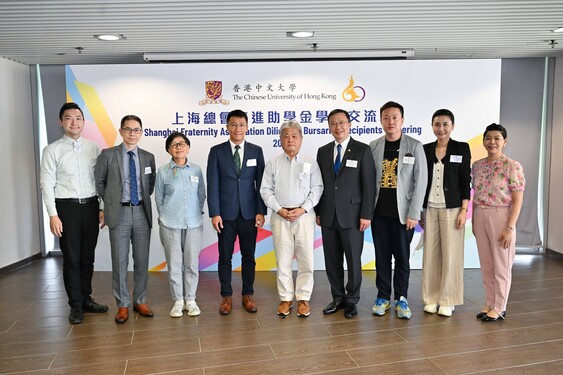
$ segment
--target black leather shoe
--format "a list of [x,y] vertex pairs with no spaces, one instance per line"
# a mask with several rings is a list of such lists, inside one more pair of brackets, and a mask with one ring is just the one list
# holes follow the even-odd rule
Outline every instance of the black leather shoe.
[[324,308],[326,309],[323,309],[323,314],[328,315],[336,313],[339,310],[344,308],[345,306],[345,304],[341,302],[335,301],[333,301]]
[[357,315],[357,311],[356,304],[352,303],[346,303],[345,306],[345,312],[344,314],[346,318],[352,318],[356,316]]
[[83,305],[83,310],[92,313],[104,313],[108,311],[109,310],[108,306],[102,305],[97,303],[92,299],[88,300],[86,300]]
[[478,319],[482,319],[487,316],[487,313],[482,311],[479,314],[475,315],[477,318]]
[[506,316],[506,312],[504,311],[503,311],[495,317],[494,318],[489,316],[485,314],[485,316],[480,320],[483,322],[494,322],[500,320],[504,320]]
[[68,317],[70,323],[73,324],[78,324],[82,323],[83,319],[83,313],[82,309],[74,307],[72,307],[70,313]]

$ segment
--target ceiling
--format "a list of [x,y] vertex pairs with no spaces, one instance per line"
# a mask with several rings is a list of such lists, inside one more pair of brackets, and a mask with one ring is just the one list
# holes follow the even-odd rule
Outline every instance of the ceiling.
[[[255,1],[251,0],[175,1],[125,0],[119,1],[22,0],[15,1],[0,0],[0,56],[26,64],[104,64],[144,62],[143,53],[183,52],[211,60],[224,58],[241,60],[261,58],[255,52],[274,54],[275,58],[294,59],[297,53],[303,53],[312,58],[334,54],[356,56],[357,50],[413,49],[413,59],[503,58],[526,57],[563,56],[563,33],[552,33],[553,28],[563,27],[563,1],[520,0],[512,1],[479,0],[475,1],[441,0],[336,1],[332,0],[289,0]],[[314,30],[314,37],[307,39],[286,38],[286,31]],[[101,42],[92,36],[106,33],[125,35],[126,39],[112,42]],[[220,51],[222,58],[206,54]],[[317,52],[312,51],[315,42]]]

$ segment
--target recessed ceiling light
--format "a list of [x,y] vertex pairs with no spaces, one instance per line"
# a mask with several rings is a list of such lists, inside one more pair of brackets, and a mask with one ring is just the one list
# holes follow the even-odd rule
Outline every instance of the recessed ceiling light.
[[558,28],[551,31],[558,33],[563,32],[563,27]]
[[296,31],[292,32],[286,32],[286,36],[288,37],[301,38],[307,38],[312,37],[314,36],[314,32],[304,31]]
[[94,38],[104,41],[115,41],[123,39],[127,39],[126,38],[123,34],[102,34],[100,35],[94,35]]

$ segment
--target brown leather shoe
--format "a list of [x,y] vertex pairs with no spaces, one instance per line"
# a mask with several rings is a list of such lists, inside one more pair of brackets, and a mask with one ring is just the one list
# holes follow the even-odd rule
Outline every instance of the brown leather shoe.
[[298,307],[297,316],[300,317],[307,317],[310,315],[310,311],[309,302],[304,300],[300,300],[299,302],[298,300]]
[[232,298],[231,296],[227,296],[222,298],[220,305],[219,313],[222,315],[227,315],[231,313],[232,309]]
[[134,311],[140,312],[139,313],[140,315],[146,317],[153,317],[154,315],[152,311],[148,305],[146,304],[134,304]]
[[257,312],[257,308],[256,304],[253,299],[253,296],[251,295],[243,295],[242,299],[242,303],[244,307],[244,309],[248,312],[253,313]]
[[287,316],[289,313],[292,307],[292,301],[281,301],[278,307],[277,311],[277,315],[282,316]]
[[128,307],[124,307],[122,308],[118,308],[118,312],[115,317],[115,321],[117,324],[121,324],[125,323],[128,319]]

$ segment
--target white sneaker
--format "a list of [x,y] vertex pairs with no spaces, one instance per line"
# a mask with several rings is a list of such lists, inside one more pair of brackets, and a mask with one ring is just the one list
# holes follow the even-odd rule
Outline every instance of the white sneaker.
[[175,301],[175,303],[170,313],[170,317],[176,318],[179,317],[183,316],[183,308],[184,306],[183,301],[179,300],[177,301]]
[[197,316],[201,314],[201,312],[195,301],[185,301],[185,305],[184,308],[188,313],[189,316]]
[[425,312],[429,313],[434,314],[438,312],[438,305],[436,304],[428,304],[424,306],[424,312]]
[[438,315],[449,317],[451,317],[454,310],[455,310],[455,306],[440,306],[439,310],[438,311]]

